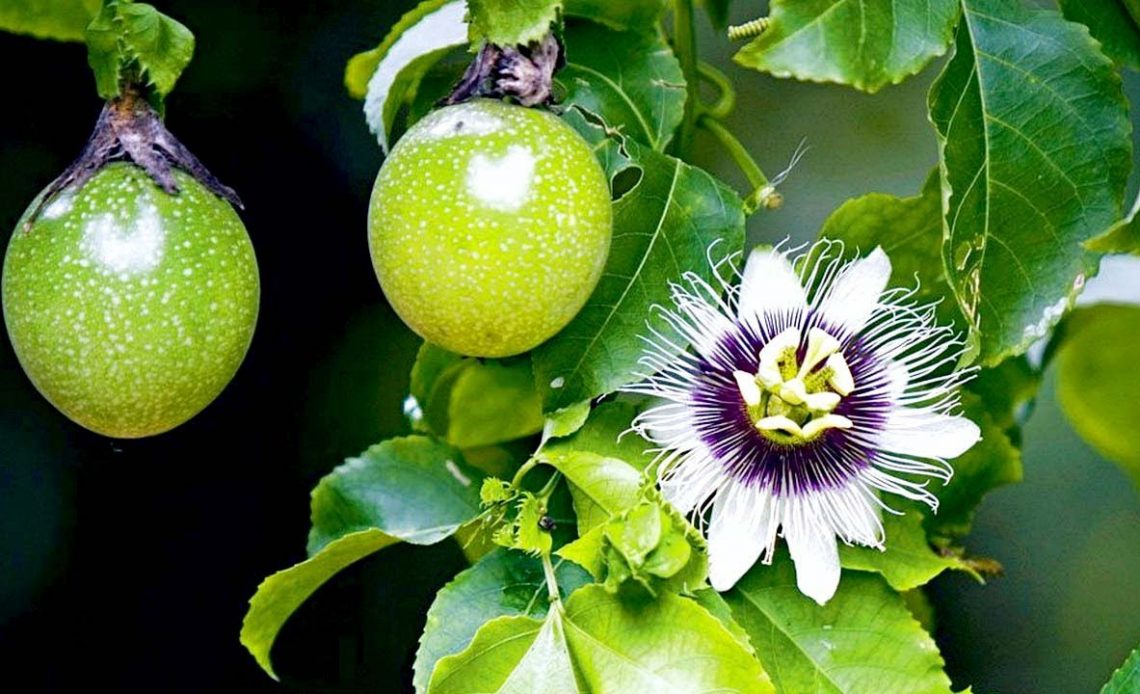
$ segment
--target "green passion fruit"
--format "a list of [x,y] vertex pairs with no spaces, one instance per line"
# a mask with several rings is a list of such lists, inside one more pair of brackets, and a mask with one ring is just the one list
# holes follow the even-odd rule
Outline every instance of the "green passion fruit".
[[392,150],[381,169],[372,192],[368,221],[371,258],[383,291],[396,312],[420,336],[451,351],[471,356],[502,357],[527,351],[555,335],[578,313],[597,283],[608,255],[612,233],[611,199],[607,178],[589,146],[574,130],[549,112],[480,99],[436,110],[410,128]]
[[7,248],[2,285],[4,317],[17,358],[37,389],[66,416],[94,432],[117,438],[137,438],[161,433],[187,421],[215,399],[235,374],[252,340],[259,304],[259,274],[253,248],[244,226],[232,207],[186,173],[175,172],[179,193],[171,195],[158,188],[145,171],[131,164],[113,162],[76,190],[66,189],[48,203],[28,227],[22,219]]

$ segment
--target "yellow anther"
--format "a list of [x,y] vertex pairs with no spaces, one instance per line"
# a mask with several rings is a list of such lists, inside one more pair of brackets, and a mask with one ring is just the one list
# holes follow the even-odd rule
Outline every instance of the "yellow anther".
[[828,414],[821,417],[815,418],[807,422],[802,429],[802,435],[807,440],[812,440],[821,434],[826,430],[832,428],[845,429],[849,429],[854,425],[849,419],[840,415]]
[[785,380],[785,369],[781,369],[782,362],[794,369],[795,353],[799,345],[801,334],[797,328],[792,327],[784,330],[767,343],[759,352],[759,367],[757,378],[762,386],[768,389],[774,389]]
[[793,437],[803,438],[804,432],[796,422],[785,416],[768,416],[757,421],[755,425],[757,429],[762,431],[783,433]]
[[854,390],[855,386],[852,374],[846,361],[842,354],[837,352],[830,355],[827,360],[826,365],[832,372],[831,376],[828,380],[828,385],[837,393],[842,396],[846,396]]
[[840,394],[826,391],[808,394],[805,400],[805,405],[814,413],[829,413],[837,407],[841,400]]
[[742,397],[745,403],[750,407],[754,407],[760,404],[762,396],[762,392],[758,384],[754,375],[741,370],[736,370],[733,374]]
[[776,391],[776,395],[789,404],[794,405],[800,405],[804,403],[808,395],[804,382],[800,378],[795,378],[780,385]]
[[812,371],[816,366],[838,350],[840,345],[838,340],[819,328],[813,328],[809,331],[807,348],[803,362],[800,366],[799,375],[802,378]]

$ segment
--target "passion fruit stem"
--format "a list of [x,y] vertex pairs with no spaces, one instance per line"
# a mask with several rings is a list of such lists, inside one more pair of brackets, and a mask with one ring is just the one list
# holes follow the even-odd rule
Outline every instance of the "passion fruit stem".
[[163,190],[172,195],[179,192],[172,166],[187,172],[213,193],[240,209],[245,209],[235,191],[222,183],[166,128],[157,112],[137,87],[126,84],[119,96],[106,103],[98,118],[93,132],[80,155],[65,171],[46,188],[33,212],[24,222],[25,231],[29,230],[44,208],[61,192],[68,188],[81,186],[109,162],[127,159],[146,171]]
[[488,42],[483,45],[449,96],[442,101],[440,105],[453,105],[478,97],[501,98],[508,97],[527,107],[552,104],[553,98],[553,74],[565,64],[563,44],[553,33],[548,33],[543,39],[525,46],[499,46]]

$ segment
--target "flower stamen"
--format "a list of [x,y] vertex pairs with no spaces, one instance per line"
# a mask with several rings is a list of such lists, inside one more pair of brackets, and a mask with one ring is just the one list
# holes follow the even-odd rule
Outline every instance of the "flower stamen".
[[844,397],[854,389],[854,382],[848,365],[840,350],[841,342],[821,328],[813,327],[808,332],[806,349],[801,363],[797,356],[802,333],[795,327],[783,330],[759,351],[759,367],[755,375],[742,370],[733,371],[733,375],[753,425],[763,436],[780,445],[791,446],[809,443],[831,428],[847,429],[852,426],[851,420],[833,413]]

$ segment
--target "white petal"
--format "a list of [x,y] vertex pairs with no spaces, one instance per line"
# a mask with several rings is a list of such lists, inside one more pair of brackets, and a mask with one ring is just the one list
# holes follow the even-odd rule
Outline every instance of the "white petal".
[[820,300],[819,312],[826,325],[854,334],[864,327],[877,305],[891,274],[890,260],[880,247],[876,247],[869,256],[848,264],[834,281],[830,289]]
[[709,555],[709,577],[712,587],[718,591],[727,591],[765,554],[770,560],[777,523],[774,506],[777,502],[766,492],[750,488],[735,482],[730,482],[717,493],[709,525],[708,539]]
[[722,468],[712,457],[702,445],[683,458],[658,481],[663,497],[683,515],[687,515],[708,499],[725,481]]
[[811,518],[792,524],[785,524],[784,533],[796,570],[797,586],[801,593],[811,598],[821,605],[825,604],[835,593],[840,579],[840,569],[836,537],[831,529],[816,519]]
[[738,315],[741,321],[756,327],[763,325],[765,317],[771,318],[777,315],[803,311],[807,305],[806,296],[799,277],[783,253],[770,249],[758,250],[751,253],[745,266],[741,283],[738,304]]
[[878,445],[885,450],[906,455],[948,459],[958,457],[980,440],[980,430],[975,423],[964,417],[934,413],[919,409],[902,407],[892,411],[879,437]]

